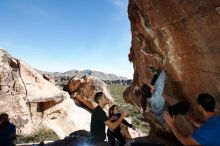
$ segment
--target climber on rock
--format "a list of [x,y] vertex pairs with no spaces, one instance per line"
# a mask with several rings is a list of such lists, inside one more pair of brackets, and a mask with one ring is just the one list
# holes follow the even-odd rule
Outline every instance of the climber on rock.
[[[164,121],[163,117],[163,113],[165,110],[169,110],[168,111],[171,116],[179,114],[186,114],[188,110],[189,106],[189,104],[187,101],[183,101],[171,106],[167,106],[165,102],[165,99],[163,95],[166,76],[166,75],[164,71],[159,72],[161,73],[154,74],[154,76],[151,82],[151,85],[144,84],[141,89],[144,97],[146,99],[150,106],[152,111],[155,115],[157,119],[159,122],[163,122]],[[157,70],[156,72],[158,72]]]
[[4,113],[0,114],[0,146],[13,146],[13,141],[15,140],[16,136],[16,129],[15,125],[9,122],[8,114],[7,113]]
[[198,111],[202,116],[205,123],[200,126],[191,136],[185,136],[181,133],[180,132],[175,125],[174,122],[175,119],[168,114],[168,112],[164,112],[164,114],[163,115],[166,122],[169,126],[177,138],[183,145],[194,145],[213,146],[219,146],[220,144],[220,133],[219,135],[220,127],[220,116],[215,115],[214,111],[215,107],[215,100],[210,94],[204,93],[199,95],[197,101],[198,107]]
[[103,109],[107,103],[106,97],[103,92],[99,92],[95,94],[94,101],[99,105],[94,109],[93,109],[91,118],[90,133],[90,141],[92,145],[93,146],[104,146],[109,144],[107,143],[105,143],[106,136],[105,129],[105,125],[114,130],[120,125],[123,120],[127,115],[128,113],[127,111],[123,112],[119,118],[115,121],[113,122],[107,117],[105,112]]
[[[124,146],[125,142],[126,143],[124,138],[121,132],[121,131],[120,124],[116,129],[112,130],[114,129],[108,128],[107,132],[108,140],[111,145],[111,146],[115,146],[115,140],[116,138],[119,143],[119,146]],[[113,122],[120,118],[121,116],[121,112],[120,114],[119,107],[116,105],[112,105],[109,109],[109,119]],[[135,127],[131,124],[130,124],[125,120],[123,118],[122,123],[122,124],[126,125],[128,127],[132,128],[134,131]]]

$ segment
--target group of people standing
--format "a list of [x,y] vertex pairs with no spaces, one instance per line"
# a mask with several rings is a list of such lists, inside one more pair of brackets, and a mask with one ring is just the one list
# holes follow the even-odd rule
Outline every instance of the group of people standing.
[[[106,97],[103,92],[99,92],[95,94],[94,100],[98,105],[92,112],[90,130],[90,143],[95,146],[107,146],[110,144],[111,146],[115,146],[115,140],[117,139],[118,142],[120,146],[123,146],[125,143],[124,137],[122,135],[120,125],[122,123],[134,129],[134,126],[130,124],[124,119],[128,114],[128,112],[126,111],[122,113],[120,113],[120,112],[117,105],[114,105],[109,108],[109,117],[108,117],[103,109],[107,103],[107,101]],[[108,126],[107,134],[109,143],[105,142],[106,136],[105,130],[105,126]]]
[[[203,93],[198,96],[197,103],[197,107],[198,111],[202,116],[205,122],[199,124],[191,119],[194,124],[198,126],[198,128],[192,135],[186,136],[182,134],[174,124],[175,116],[179,114],[185,115],[189,112],[189,108],[190,104],[186,101],[182,101],[170,106],[166,102],[167,97],[171,98],[164,94],[164,88],[166,76],[165,71],[158,71],[154,76],[150,85],[144,83],[141,89],[143,96],[149,105],[151,110],[154,114],[158,122],[165,126],[170,127],[174,134],[180,142],[184,145],[193,145],[216,146],[220,146],[220,133],[219,135],[220,127],[220,117],[214,113],[216,103],[214,97],[207,93]],[[99,92],[95,94],[94,100],[98,105],[92,112],[90,131],[91,132],[90,143],[94,146],[115,146],[116,139],[120,146],[122,146],[126,143],[120,131],[120,124],[123,123],[129,127],[134,127],[123,119],[128,115],[127,111],[120,113],[116,104],[109,108],[109,118],[103,109],[107,103],[106,97],[103,92]],[[106,136],[105,130],[105,126],[109,127],[108,128],[107,133],[108,138],[108,142],[105,142]]]

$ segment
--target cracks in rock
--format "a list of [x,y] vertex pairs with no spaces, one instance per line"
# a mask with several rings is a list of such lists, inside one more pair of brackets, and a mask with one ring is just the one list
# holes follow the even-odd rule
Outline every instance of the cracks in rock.
[[164,32],[160,35],[166,35],[168,36],[162,38],[168,38],[162,41],[161,42],[165,44],[167,44],[168,52],[167,57],[164,55],[163,62],[163,66],[168,59],[170,60],[168,57],[169,56],[171,56],[169,55],[174,53],[172,53],[173,49],[173,44],[174,44],[172,36],[169,30],[165,27],[166,28],[161,29],[161,33],[162,31]]
[[186,52],[177,54],[180,56],[184,56],[182,57],[189,55],[215,55],[220,53],[220,52],[211,51],[209,51],[211,50],[207,51],[193,52]]
[[[15,79],[13,75],[14,74],[13,71],[15,71],[16,73],[17,69],[15,68],[19,67],[17,65],[17,60],[16,63],[14,61],[16,60],[10,59],[9,62],[10,60],[9,65],[12,69],[13,70],[10,70],[11,72],[12,81],[13,79],[15,82]],[[9,74],[8,73],[8,75],[9,75]]]
[[144,50],[145,46],[146,48],[146,41],[144,40],[142,40],[142,45],[140,51],[142,53],[147,56],[149,55],[152,56],[154,55],[148,53],[145,51]]
[[220,76],[220,72],[212,71],[202,69],[201,71],[205,73],[206,73],[219,74]]
[[13,83],[12,87],[14,90],[13,92],[13,89],[10,93],[9,93],[9,89],[8,92],[5,93],[8,93],[8,94],[13,96],[15,94],[13,93],[17,91],[15,90],[16,82],[14,75],[14,71],[15,73],[17,71],[16,67],[17,69],[17,63],[15,63],[15,60],[11,59],[7,59],[7,56],[5,55],[4,54],[5,60],[7,60],[8,63],[11,68],[9,71],[11,72],[9,73],[10,72],[5,72],[7,73],[7,77],[12,77],[10,78],[12,79],[5,84],[1,86],[6,86],[10,87],[10,81],[12,80],[13,81],[15,82]]
[[[131,1],[134,2],[130,4],[135,4],[139,11],[142,10],[143,11],[142,7],[144,6],[141,4],[139,4],[139,1],[141,0],[135,0]],[[148,6],[150,5],[147,6],[149,7],[144,10],[149,11],[154,8],[151,6],[153,5]],[[155,0],[151,1],[155,3],[153,4],[156,5],[161,2],[159,1],[161,0],[156,1]]]
[[27,105],[28,105],[29,110],[31,119],[32,120],[31,104],[28,98],[27,99],[28,93],[28,92],[24,81],[21,74],[21,66],[20,61],[16,59],[17,63],[17,66],[19,74],[20,77],[22,82],[25,89],[25,95],[24,100],[25,100]]
[[146,31],[146,36],[147,34],[149,38],[153,40],[155,39],[155,35],[154,31],[150,28],[151,24],[150,23],[148,18],[148,20],[149,24],[148,22],[146,25],[144,17],[143,18],[142,13],[141,15],[139,11],[138,13],[140,18],[141,24],[144,29],[145,33]]
[[47,114],[46,116],[49,116],[53,114],[61,114],[61,111],[59,110],[54,110],[56,111],[52,111],[52,112]]
[[152,54],[157,54],[161,57],[162,61],[162,64],[164,64],[164,62],[165,54],[163,53],[161,48],[160,47],[158,39],[156,36],[155,30],[154,32],[150,27],[150,25],[146,25],[146,23],[144,22],[146,22],[144,18],[140,13],[139,11],[140,23],[141,24],[137,25],[137,26],[140,32],[143,32],[143,34],[141,34],[141,38],[137,38],[140,40],[142,40],[142,43],[141,52],[145,54],[146,55],[150,54],[154,55]]
[[162,56],[156,51],[155,52],[155,48],[154,50],[155,46],[154,42],[150,41],[146,39],[142,36],[143,37],[139,38],[141,43],[140,52],[141,53],[146,56],[149,57],[157,58],[158,59],[162,61],[161,63],[164,64],[164,60]]
[[[185,21],[191,17],[194,17],[192,16],[196,15],[206,12],[215,10],[220,16],[220,7],[215,8],[211,7],[201,9],[199,6],[198,10],[187,15],[188,14],[186,14],[179,19],[176,20],[169,24],[166,24],[168,25],[163,27],[166,27],[176,25],[176,24],[181,23]],[[141,4],[140,6],[138,2],[137,1],[139,0],[134,0],[135,5],[137,6],[139,12],[141,9],[141,7],[143,7]],[[153,7],[152,6],[148,8],[147,11],[148,13],[151,9],[152,10]],[[158,1],[153,4],[156,5],[161,1]]]

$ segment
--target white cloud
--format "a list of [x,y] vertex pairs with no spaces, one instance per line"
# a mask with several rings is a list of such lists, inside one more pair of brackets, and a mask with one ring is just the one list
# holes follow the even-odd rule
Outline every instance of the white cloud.
[[116,10],[112,19],[117,22],[124,22],[128,20],[127,11],[128,4],[128,0],[108,0],[113,6],[114,8],[115,6]]
[[127,6],[127,0],[111,0],[112,3],[118,8],[122,10],[124,10]]

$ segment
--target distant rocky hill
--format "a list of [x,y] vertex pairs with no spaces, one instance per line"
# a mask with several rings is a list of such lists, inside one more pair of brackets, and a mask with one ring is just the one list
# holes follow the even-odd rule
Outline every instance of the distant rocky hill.
[[57,72],[49,72],[38,70],[36,71],[40,72],[43,76],[52,80],[56,83],[56,85],[62,86],[62,87],[68,83],[71,78],[76,77],[83,78],[81,77],[88,76],[93,76],[102,80],[107,84],[115,84],[130,85],[132,82],[132,80],[125,77],[119,76],[113,74],[109,74],[98,71],[90,70],[85,70],[81,71],[77,70],[71,70],[63,73]]

